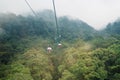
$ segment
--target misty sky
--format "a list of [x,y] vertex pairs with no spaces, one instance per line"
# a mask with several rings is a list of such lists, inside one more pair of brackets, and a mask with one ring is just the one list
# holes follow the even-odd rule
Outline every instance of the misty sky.
[[[90,25],[94,27],[96,29],[100,29],[104,27],[105,27],[105,25],[112,21],[116,20],[119,16],[120,18],[120,0],[55,0],[57,12],[57,15],[61,16],[63,15],[67,15],[77,18],[86,22]],[[0,12],[4,12],[4,13],[8,12],[12,12],[17,14],[21,14],[25,13],[30,12],[30,10],[27,5],[26,5],[24,0],[0,0]],[[35,11],[37,11],[45,9],[52,9],[52,0],[28,0],[31,5]]]

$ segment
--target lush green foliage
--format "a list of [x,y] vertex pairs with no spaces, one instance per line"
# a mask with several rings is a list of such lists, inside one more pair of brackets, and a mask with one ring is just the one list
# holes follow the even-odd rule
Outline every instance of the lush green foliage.
[[[84,22],[80,20],[74,20],[65,16],[63,17],[58,18],[59,22],[59,29],[62,37],[60,38],[62,43],[62,47],[58,47],[56,43],[55,42],[56,28],[54,23],[54,19],[53,12],[52,12],[48,10],[48,11],[41,12],[37,18],[32,16],[24,16],[12,14],[0,14],[0,80],[119,80],[120,78],[120,35],[119,30],[120,30],[119,26],[120,22],[119,21],[114,23],[110,27],[108,26],[103,32],[102,30],[102,34],[106,34],[101,36],[101,32],[96,31],[87,24]],[[50,53],[45,49],[49,46],[53,47],[53,51]],[[114,29],[114,26],[118,26],[116,27]],[[110,31],[113,30],[112,32]]]

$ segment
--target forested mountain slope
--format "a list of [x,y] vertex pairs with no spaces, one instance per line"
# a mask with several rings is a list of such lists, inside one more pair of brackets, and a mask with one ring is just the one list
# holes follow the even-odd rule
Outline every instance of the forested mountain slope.
[[[119,32],[116,32],[115,30],[120,30],[119,23],[115,24],[110,27],[109,26],[102,32],[104,32],[110,35],[109,37],[104,37],[107,35],[101,36],[99,33],[86,23],[80,20],[71,18],[66,16],[58,18],[60,34],[61,34],[61,38],[62,47],[58,47],[56,42],[55,41],[56,28],[55,25],[53,13],[52,11],[46,10],[48,11],[39,12],[38,18],[30,15],[28,16],[17,15],[10,13],[12,14],[0,14],[0,80],[119,80],[120,78],[120,43]],[[53,49],[51,53],[50,53],[45,49],[49,46],[48,45],[52,47]],[[117,34],[118,37],[109,31],[111,30],[107,29],[112,27],[116,29],[113,29],[115,34]]]
[[105,30],[106,32],[112,35],[120,35],[120,19],[117,19],[117,20],[113,22],[108,24]]

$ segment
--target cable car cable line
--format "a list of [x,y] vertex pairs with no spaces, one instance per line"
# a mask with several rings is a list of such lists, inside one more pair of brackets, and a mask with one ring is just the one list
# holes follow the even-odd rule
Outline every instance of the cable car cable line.
[[35,11],[33,9],[30,4],[27,0],[25,0],[26,3],[34,15],[37,17],[37,15]]
[[55,19],[56,31],[56,42],[59,43],[59,40],[60,36],[58,35],[60,35],[59,31],[59,27],[57,17],[56,11],[55,2],[56,1],[52,0],[54,12]]
[[[58,22],[57,17],[56,11],[55,2],[56,1],[52,0],[54,12],[55,21],[56,31],[55,36],[55,40],[57,43],[59,47],[59,43],[61,47],[60,39],[61,35],[60,35]],[[25,1],[25,2],[32,12],[37,18],[37,15],[33,8],[31,7],[30,3],[26,0]]]

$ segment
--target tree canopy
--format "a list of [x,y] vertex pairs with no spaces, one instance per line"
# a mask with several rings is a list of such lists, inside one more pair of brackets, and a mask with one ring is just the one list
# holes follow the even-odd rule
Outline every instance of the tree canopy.
[[[63,46],[59,47],[58,48],[56,41],[55,42],[56,34],[56,28],[54,20],[54,14],[51,10],[47,10],[42,12],[38,12],[38,17],[35,17],[31,15],[23,16],[25,15],[17,15],[12,13],[6,14],[0,14],[0,80],[119,80],[120,78],[120,25],[120,21],[118,20],[113,23],[107,25],[105,29],[101,31],[97,31],[91,27],[91,26],[84,22],[84,21],[65,16],[61,17],[58,17],[59,29],[61,37],[60,40]],[[49,46],[53,48],[53,49],[50,54],[46,49]]]

